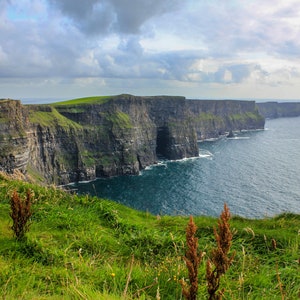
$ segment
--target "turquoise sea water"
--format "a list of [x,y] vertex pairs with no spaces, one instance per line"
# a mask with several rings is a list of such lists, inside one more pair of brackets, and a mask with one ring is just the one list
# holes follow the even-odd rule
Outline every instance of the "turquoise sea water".
[[202,215],[219,216],[225,201],[233,214],[253,218],[261,218],[267,216],[272,216],[284,212],[291,212],[300,213],[300,117],[297,118],[284,118],[266,121],[265,130],[238,133],[233,139],[222,138],[214,141],[199,142],[200,157],[178,161],[162,161],[157,165],[147,168],[138,176],[129,176],[106,179],[99,179],[92,182],[75,184],[79,194],[89,193],[104,198],[108,198],[137,209],[163,215]]

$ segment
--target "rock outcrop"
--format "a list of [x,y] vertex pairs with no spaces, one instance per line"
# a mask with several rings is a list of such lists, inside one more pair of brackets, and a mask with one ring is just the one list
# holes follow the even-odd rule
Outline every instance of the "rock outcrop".
[[30,154],[28,142],[27,132],[29,127],[28,110],[22,105],[20,101],[6,99],[4,100],[0,100],[0,170],[9,173],[13,172],[15,170],[20,170],[21,172],[25,172],[29,160]]
[[140,97],[129,95],[120,95],[111,97],[103,97],[64,102],[48,105],[31,105],[23,106],[19,100],[0,100],[0,170],[8,172],[19,170],[47,183],[64,184],[76,181],[93,179],[97,177],[136,174],[147,166],[156,163],[159,157],[163,157],[167,159],[179,159],[199,155],[198,141],[204,139],[223,135],[230,131],[256,129],[264,128],[264,119],[258,112],[254,101],[219,101],[187,100],[183,97],[162,96],[150,97]]

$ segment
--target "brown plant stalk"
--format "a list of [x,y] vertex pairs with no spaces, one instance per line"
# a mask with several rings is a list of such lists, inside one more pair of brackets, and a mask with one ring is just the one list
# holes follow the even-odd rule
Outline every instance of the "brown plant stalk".
[[220,281],[221,276],[228,270],[233,260],[235,253],[231,256],[228,255],[232,242],[232,235],[229,222],[230,218],[230,212],[228,206],[224,203],[224,209],[222,212],[218,221],[218,230],[214,227],[214,233],[217,245],[217,247],[213,249],[211,253],[211,258],[207,262],[206,272],[206,276],[208,287],[209,300],[218,300],[222,299],[222,295],[224,291],[219,291]]
[[188,271],[189,279],[189,287],[184,280],[180,281],[182,288],[182,293],[186,300],[193,300],[197,299],[198,287],[198,268],[202,258],[202,252],[198,252],[198,238],[195,237],[195,232],[196,234],[197,227],[194,222],[192,216],[190,216],[190,220],[186,229],[186,237],[187,249],[184,258]]
[[32,215],[31,204],[31,199],[32,195],[29,189],[26,194],[26,198],[23,200],[16,191],[14,191],[11,197],[10,202],[11,210],[10,215],[13,221],[13,224],[11,228],[17,240],[21,240],[25,237],[25,233],[28,232],[30,224],[29,225],[29,220]]

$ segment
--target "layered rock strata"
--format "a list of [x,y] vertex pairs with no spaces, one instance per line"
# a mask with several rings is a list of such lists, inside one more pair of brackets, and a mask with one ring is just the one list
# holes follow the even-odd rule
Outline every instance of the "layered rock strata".
[[49,105],[23,105],[17,100],[0,100],[0,170],[7,172],[18,170],[46,183],[63,184],[76,181],[93,179],[99,177],[136,174],[147,166],[156,163],[161,156],[167,159],[180,159],[199,155],[198,141],[204,139],[223,135],[230,131],[256,129],[264,128],[264,119],[258,112],[254,101],[234,101],[188,100],[183,97],[162,96],[148,97],[140,97],[129,95],[116,96],[89,100],[63,102]]

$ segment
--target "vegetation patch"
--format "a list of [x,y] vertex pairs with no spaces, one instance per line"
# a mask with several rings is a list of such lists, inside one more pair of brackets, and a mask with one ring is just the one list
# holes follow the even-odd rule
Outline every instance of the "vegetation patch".
[[47,127],[51,127],[60,126],[64,128],[69,128],[80,129],[83,127],[82,126],[75,122],[65,117],[57,111],[54,107],[50,107],[50,109],[48,110],[31,110],[29,116],[30,122],[36,124]]
[[51,106],[64,106],[75,105],[94,104],[102,104],[107,102],[114,98],[116,96],[95,96],[91,97],[88,97],[78,98],[70,100],[59,102],[52,103]]
[[9,122],[9,118],[7,117],[5,117],[1,116],[1,113],[0,116],[0,124],[8,123]]
[[106,155],[101,154],[103,155],[99,156],[98,164],[103,166],[106,167],[110,166],[112,165],[114,161],[114,157],[113,156],[108,154]]
[[205,113],[203,112],[201,113],[193,119],[195,120],[193,121],[200,122],[214,122],[212,121],[222,122],[222,117],[216,115],[211,113]]
[[80,152],[81,154],[82,160],[87,167],[91,167],[95,165],[95,160],[94,155],[93,153],[86,150],[82,151],[84,152]]
[[247,112],[243,114],[233,114],[229,116],[229,118],[231,121],[246,122],[250,120],[257,121],[265,119],[257,113],[251,112]]
[[28,177],[33,179],[37,182],[41,183],[45,182],[45,179],[41,173],[35,168],[30,164],[28,164],[26,168],[26,170]]
[[[182,299],[182,283],[189,285],[187,265],[186,230],[189,220],[188,216],[154,216],[149,213],[134,210],[115,202],[86,195],[81,196],[69,193],[57,188],[41,186],[11,179],[0,175],[0,290],[3,299],[123,299]],[[299,264],[300,216],[292,213],[286,213],[275,217],[256,220],[246,219],[236,216],[229,219],[232,236],[230,254],[230,266],[220,279],[220,288],[218,294],[223,299],[298,299],[300,290]],[[212,254],[216,254],[213,263],[217,261],[220,253],[215,250],[217,240],[219,249],[223,249],[220,228],[223,223],[212,217],[199,216],[193,218],[196,228],[188,240],[195,239],[192,258],[201,253],[201,262],[194,266],[198,269],[197,278],[192,279],[198,282],[197,299],[208,299],[206,279],[206,269]],[[31,208],[30,227],[25,240],[16,241],[11,229],[10,200],[15,190],[23,200],[29,190],[31,197]]]
[[112,123],[114,127],[122,129],[131,129],[133,126],[131,119],[129,115],[125,113],[120,111],[116,111],[115,113],[111,114],[107,114],[106,117]]

